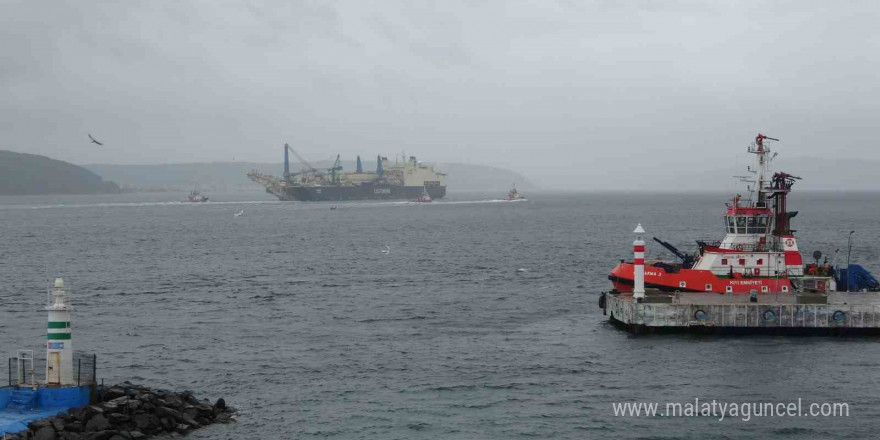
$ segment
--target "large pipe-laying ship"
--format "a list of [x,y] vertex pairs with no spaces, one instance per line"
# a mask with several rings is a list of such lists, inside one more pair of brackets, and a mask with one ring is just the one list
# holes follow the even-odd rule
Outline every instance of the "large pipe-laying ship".
[[[375,172],[364,172],[359,155],[357,159],[357,168],[355,172],[343,172],[339,154],[332,167],[324,171],[312,166],[287,144],[284,144],[284,176],[280,178],[255,171],[246,173],[252,181],[265,186],[267,192],[274,195],[283,201],[328,201],[388,199],[412,199],[421,197],[425,191],[433,199],[439,199],[446,195],[445,174],[434,171],[433,166],[420,164],[413,155],[401,163],[390,164],[386,157],[377,156],[377,168]],[[288,153],[292,153],[305,166],[301,172],[291,173]]]

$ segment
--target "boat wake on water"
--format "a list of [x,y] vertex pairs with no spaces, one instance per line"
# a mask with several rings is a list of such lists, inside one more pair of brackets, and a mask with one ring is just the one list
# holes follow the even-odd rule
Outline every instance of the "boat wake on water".
[[[509,201],[501,199],[485,199],[481,200],[471,200],[449,201],[435,200],[429,203],[414,201],[389,201],[381,202],[371,201],[365,202],[335,203],[329,208],[331,209],[370,207],[390,207],[413,206],[439,206],[458,205],[481,204],[500,203],[523,202],[529,201],[526,199],[522,199]],[[285,202],[284,205],[293,204],[303,207],[319,207],[326,209],[327,203],[301,202]]]
[[[528,201],[528,199],[509,200],[499,199],[484,199],[484,200],[450,201],[436,201],[431,205],[453,205],[476,204],[500,203],[523,202]],[[406,202],[406,204],[415,204],[418,202]]]
[[[52,209],[75,208],[116,208],[139,207],[176,206],[207,206],[230,205],[285,205],[301,207],[319,207],[326,209],[327,204],[319,202],[284,202],[277,200],[246,200],[244,201],[210,201],[198,203],[179,201],[133,202],[83,203],[62,203],[38,205],[29,204],[13,205],[0,205],[0,209]],[[374,201],[343,203],[334,203],[330,209],[361,207],[415,206],[423,206],[459,205],[499,203],[528,202],[526,198],[513,200],[497,199],[465,200],[451,201],[435,200],[430,203],[426,203],[406,200],[392,201]]]
[[267,200],[262,201],[228,201],[218,202],[214,201],[198,203],[179,201],[149,202],[129,202],[107,203],[75,204],[58,204],[36,205],[0,205],[0,209],[49,209],[72,208],[104,208],[133,207],[173,206],[205,206],[228,205],[245,205],[281,204],[281,201]]

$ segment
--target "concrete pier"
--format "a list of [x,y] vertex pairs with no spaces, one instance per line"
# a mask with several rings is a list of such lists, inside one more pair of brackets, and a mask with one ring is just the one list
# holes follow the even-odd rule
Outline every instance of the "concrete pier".
[[756,301],[752,301],[749,294],[727,294],[692,292],[666,292],[648,289],[642,302],[637,302],[630,293],[609,292],[604,294],[603,312],[609,316],[611,323],[623,329],[635,333],[748,333],[826,335],[880,334],[880,292],[839,292],[824,294],[797,294],[785,293],[757,294]]

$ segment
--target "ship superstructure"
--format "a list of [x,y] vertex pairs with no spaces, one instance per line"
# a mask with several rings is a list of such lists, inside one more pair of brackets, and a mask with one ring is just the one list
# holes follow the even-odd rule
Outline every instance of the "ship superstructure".
[[[426,191],[430,198],[437,199],[444,197],[446,193],[445,174],[435,171],[432,166],[423,164],[412,156],[405,160],[391,164],[386,157],[377,156],[376,172],[364,171],[360,157],[357,158],[357,169],[353,172],[344,172],[339,154],[333,165],[324,171],[311,165],[286,143],[284,149],[284,166],[283,177],[279,178],[255,171],[248,172],[248,176],[252,181],[265,186],[266,191],[276,196],[281,200],[316,201],[333,201],[379,199],[412,199],[420,197]],[[288,153],[292,153],[304,166],[303,171],[291,173]]]
[[[733,293],[806,292],[823,292],[836,290],[842,278],[852,280],[853,266],[839,272],[826,262],[820,265],[817,255],[815,263],[805,265],[790,221],[798,212],[788,210],[787,198],[798,177],[782,172],[769,173],[768,166],[777,153],[771,156],[766,141],[775,139],[759,134],[747,151],[756,156],[756,168],[749,167],[750,176],[740,178],[748,184],[748,197],[734,196],[727,205],[724,220],[726,234],[721,241],[698,241],[697,254],[689,255],[658,239],[654,239],[678,256],[681,262],[652,261],[645,264],[645,284],[649,287],[668,291]],[[632,291],[634,267],[632,262],[620,262],[608,276],[618,291]],[[877,281],[858,265],[855,270],[865,279],[865,288],[876,288]]]

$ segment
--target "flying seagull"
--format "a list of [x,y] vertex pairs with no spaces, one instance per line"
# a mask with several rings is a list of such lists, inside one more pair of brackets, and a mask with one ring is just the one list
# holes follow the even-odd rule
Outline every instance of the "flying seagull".
[[102,145],[104,144],[98,141],[94,138],[93,138],[91,134],[88,134],[88,136],[91,141],[91,143],[94,143],[100,146],[104,146]]

